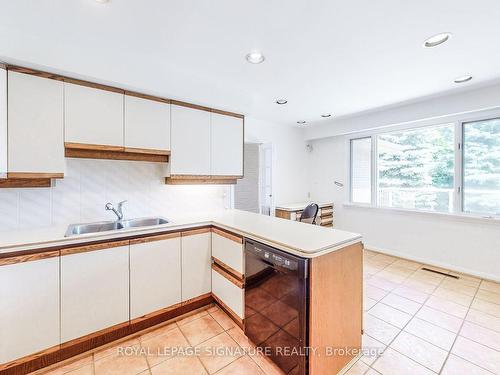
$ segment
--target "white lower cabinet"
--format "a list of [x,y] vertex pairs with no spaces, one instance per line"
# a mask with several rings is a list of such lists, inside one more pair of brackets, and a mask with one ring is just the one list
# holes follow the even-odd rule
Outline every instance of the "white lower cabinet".
[[211,292],[211,233],[209,230],[204,233],[199,233],[199,230],[183,232],[182,237],[182,300],[185,301],[199,296]]
[[105,244],[106,248],[86,252],[82,252],[61,256],[61,341],[65,342],[112,326],[129,320],[129,247],[126,240],[122,245]]
[[0,364],[46,349],[59,344],[59,257],[45,259],[14,264],[0,266]]
[[216,229],[215,228],[212,237],[212,255],[217,259],[233,269],[235,271],[241,274],[244,274],[244,256],[243,241],[241,237]]
[[212,269],[212,293],[224,303],[228,307],[242,319],[244,319],[244,289],[239,288],[239,287],[220,274],[216,271]]
[[131,319],[137,318],[149,313],[168,307],[181,302],[181,242],[180,233],[171,234],[136,240],[136,244],[132,239],[130,247],[130,297]]

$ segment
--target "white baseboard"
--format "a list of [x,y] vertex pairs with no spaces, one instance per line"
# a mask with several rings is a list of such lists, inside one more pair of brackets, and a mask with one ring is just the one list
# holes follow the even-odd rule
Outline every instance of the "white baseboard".
[[482,272],[475,270],[457,266],[443,262],[439,262],[434,260],[418,257],[413,256],[409,254],[396,251],[388,249],[381,248],[365,244],[365,249],[390,255],[430,265],[469,275],[480,278],[497,282],[500,282],[500,276]]

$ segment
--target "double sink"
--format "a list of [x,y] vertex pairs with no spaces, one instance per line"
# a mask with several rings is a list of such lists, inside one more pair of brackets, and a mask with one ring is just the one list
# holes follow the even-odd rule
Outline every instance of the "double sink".
[[113,222],[109,221],[83,224],[73,224],[69,226],[64,236],[67,237],[84,234],[96,233],[108,231],[115,231],[132,228],[147,227],[170,223],[167,219],[160,217],[152,217],[150,218],[143,218],[122,220]]

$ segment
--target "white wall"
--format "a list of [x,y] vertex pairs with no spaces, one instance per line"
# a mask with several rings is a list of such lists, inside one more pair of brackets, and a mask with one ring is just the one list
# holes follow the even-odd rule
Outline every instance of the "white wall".
[[164,185],[164,164],[127,161],[78,159],[67,159],[65,178],[57,181],[55,186],[51,188],[23,189],[0,189],[0,232],[21,228],[35,228],[53,225],[66,225],[71,223],[88,222],[103,220],[115,220],[115,216],[112,212],[103,210],[106,202],[116,203],[121,200],[129,200],[124,207],[125,217],[163,216],[169,218],[199,212],[222,209],[230,205],[230,186],[207,185],[199,186]]
[[[481,220],[463,219],[433,214],[398,212],[373,208],[346,207],[342,204],[348,201],[348,146],[344,135],[312,141],[313,151],[309,155],[309,170],[311,181],[311,197],[316,200],[333,200],[335,204],[335,228],[361,233],[366,247],[399,256],[500,281],[500,223],[490,223]],[[333,184],[335,180],[343,182],[346,186],[342,189]]]
[[309,185],[307,179],[307,155],[305,147],[304,134],[303,129],[283,125],[279,125],[253,118],[247,117],[245,120],[245,142],[264,143],[272,142],[273,146],[273,155],[274,159],[273,170],[273,179],[274,200],[275,204],[283,203],[287,203],[307,200],[307,194]]

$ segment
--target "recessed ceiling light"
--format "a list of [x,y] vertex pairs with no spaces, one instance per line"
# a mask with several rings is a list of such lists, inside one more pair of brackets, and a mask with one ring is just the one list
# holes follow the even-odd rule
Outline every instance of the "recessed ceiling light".
[[326,118],[331,117],[331,114],[322,114],[321,117]]
[[254,64],[258,64],[262,63],[265,59],[264,55],[260,52],[256,51],[252,51],[254,52],[251,52],[246,55],[246,60],[250,63]]
[[465,76],[457,77],[454,81],[454,83],[462,83],[470,81],[472,78],[472,76],[470,75],[463,75]]
[[437,46],[444,43],[449,40],[452,35],[451,33],[447,32],[443,33],[442,33],[432,36],[425,40],[424,44],[424,48],[425,47],[429,48]]
[[275,101],[276,104],[283,105],[288,103],[289,102],[285,99],[279,99]]
[[306,121],[300,120],[302,121],[297,121],[297,124],[302,125],[306,124]]

